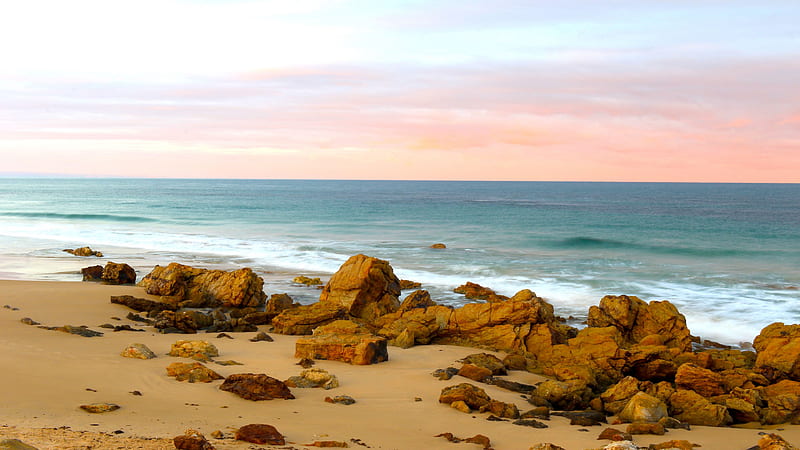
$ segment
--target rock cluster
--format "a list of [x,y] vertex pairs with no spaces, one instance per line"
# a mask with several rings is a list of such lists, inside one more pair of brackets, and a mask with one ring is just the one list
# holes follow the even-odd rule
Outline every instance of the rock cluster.
[[83,281],[101,281],[107,284],[119,285],[124,284],[136,284],[136,272],[130,265],[122,263],[107,262],[105,267],[97,265],[88,267],[81,269]]
[[266,295],[263,291],[263,279],[256,275],[250,268],[243,268],[228,272],[220,270],[211,270],[196,268],[176,263],[172,263],[165,267],[157,266],[147,275],[142,279],[139,285],[144,288],[147,294],[168,297],[183,307],[214,307],[218,306],[239,307],[254,307],[263,305],[266,299]]

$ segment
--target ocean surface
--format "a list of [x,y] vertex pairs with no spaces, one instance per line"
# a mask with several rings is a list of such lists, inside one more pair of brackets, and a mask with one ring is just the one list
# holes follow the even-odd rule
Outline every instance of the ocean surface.
[[[0,178],[0,279],[80,280],[79,268],[111,261],[130,263],[142,277],[156,265],[175,261],[201,267],[230,269],[247,265],[265,277],[267,294],[286,292],[305,304],[317,300],[319,290],[292,285],[291,279],[298,274],[327,278],[351,255],[362,253],[390,261],[398,277],[418,281],[440,303],[458,305],[467,301],[451,290],[469,280],[509,295],[527,287],[553,304],[558,315],[584,320],[589,308],[607,294],[637,295],[644,300],[670,300],[685,314],[693,334],[729,344],[749,341],[771,322],[800,323],[800,185],[744,184],[351,181],[258,180],[68,179]],[[87,245],[106,254],[103,258],[79,258],[61,251]],[[448,245],[444,251],[428,248],[439,241]]]

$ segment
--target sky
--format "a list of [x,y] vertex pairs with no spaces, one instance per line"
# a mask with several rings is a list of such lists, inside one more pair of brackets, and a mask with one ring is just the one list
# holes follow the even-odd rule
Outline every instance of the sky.
[[800,182],[800,5],[799,1],[675,0],[600,1],[586,0],[401,1],[73,0],[30,0],[0,3],[0,175],[113,176],[195,178],[261,178],[732,182]]

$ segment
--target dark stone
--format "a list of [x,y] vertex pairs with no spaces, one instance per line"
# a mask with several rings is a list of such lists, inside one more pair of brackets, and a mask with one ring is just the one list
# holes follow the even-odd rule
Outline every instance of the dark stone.
[[103,273],[103,266],[97,265],[93,266],[87,267],[81,269],[82,276],[83,281],[101,281]]
[[529,394],[537,388],[532,385],[525,384],[511,381],[499,378],[493,378],[486,381],[487,383],[510,391],[517,392],[524,394]]
[[136,272],[129,264],[108,262],[102,272],[102,278],[103,282],[114,285],[129,284],[135,284],[136,280]]
[[143,323],[148,325],[152,325],[153,321],[149,319],[143,317],[137,314],[135,314],[131,312],[129,312],[126,317],[127,319],[132,321],[137,322]]
[[519,419],[512,422],[512,424],[522,426],[526,426],[536,428],[548,428],[548,426],[542,422],[532,419]]
[[181,450],[214,450],[215,447],[201,434],[193,431],[194,430],[189,430],[186,434],[177,436],[173,439],[173,443],[176,449]]
[[261,341],[272,342],[275,340],[265,332],[259,332],[256,336],[250,339],[251,342],[257,342]]
[[336,396],[332,398],[330,397],[325,397],[324,401],[330,403],[348,405],[356,404],[356,400],[349,396],[345,395],[339,395],[341,396]]
[[173,311],[177,310],[177,306],[172,304],[134,297],[129,295],[124,295],[122,296],[110,296],[111,303],[124,305],[138,312],[164,311],[166,310]]
[[249,424],[238,429],[235,436],[236,440],[239,440],[256,444],[265,445],[285,445],[285,440],[275,427],[265,424]]
[[315,364],[314,360],[309,358],[301,358],[296,365],[299,365],[305,369],[307,369],[311,367]]
[[27,325],[40,325],[40,323],[33,320],[33,319],[26,317],[21,319],[20,318],[20,322]]
[[242,373],[244,374],[234,374],[227,377],[220,387],[221,390],[231,392],[245,399],[254,401],[265,400],[269,400],[278,398],[285,399],[294,399],[294,396],[286,385],[281,381],[263,374]]
[[595,421],[599,423],[607,423],[606,415],[601,412],[593,410],[586,410],[584,411],[561,411],[551,412],[551,415],[555,415],[565,417],[572,421],[578,419],[582,420],[585,419],[589,419]]
[[432,375],[440,380],[448,380],[459,373],[459,369],[453,367],[449,367],[445,369],[438,369],[433,372]]

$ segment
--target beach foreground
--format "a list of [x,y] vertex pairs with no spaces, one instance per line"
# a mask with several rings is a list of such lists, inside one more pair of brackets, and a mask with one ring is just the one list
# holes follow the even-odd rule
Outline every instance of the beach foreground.
[[[480,448],[472,443],[454,444],[434,435],[447,432],[464,439],[479,434],[489,437],[494,449],[526,449],[538,443],[548,442],[570,449],[600,448],[609,443],[596,438],[605,427],[570,426],[567,418],[552,416],[547,429],[537,429],[487,420],[488,413],[465,414],[438,402],[442,388],[471,380],[458,377],[443,382],[430,375],[434,370],[457,365],[458,359],[483,350],[443,345],[416,346],[408,349],[389,347],[389,361],[364,367],[331,361],[317,361],[315,366],[338,376],[340,387],[332,389],[292,389],[294,400],[248,401],[219,389],[220,381],[205,383],[180,382],[167,376],[166,367],[175,361],[191,361],[166,355],[174,341],[199,338],[213,343],[220,351],[219,360],[236,360],[243,366],[206,365],[223,376],[239,373],[264,373],[282,381],[302,372],[294,356],[296,336],[271,335],[275,342],[250,342],[255,333],[228,333],[234,339],[216,338],[216,333],[191,335],[162,334],[124,318],[131,310],[109,302],[111,295],[131,295],[150,299],[141,287],[62,282],[0,281],[0,325],[0,384],[2,391],[0,439],[17,438],[39,448],[173,448],[172,438],[194,428],[208,437],[217,449],[253,448],[253,444],[232,440],[235,429],[251,423],[273,424],[285,437],[287,445],[274,448],[306,448],[316,441],[344,441],[352,448],[416,449]],[[690,430],[671,430],[664,436],[634,436],[639,446],[683,438],[707,449],[745,449],[757,444],[763,429],[718,428],[695,426]],[[90,338],[38,328],[19,321],[27,317],[47,326],[84,325],[105,335]],[[494,399],[515,404],[522,411],[532,408],[519,394],[488,385],[480,385]],[[120,357],[120,352],[131,343],[144,343],[158,355],[155,359],[143,360]],[[78,407],[89,403],[115,403],[122,408],[103,414],[89,414]],[[513,370],[507,379],[531,385],[544,379],[538,375]],[[791,443],[800,442],[800,426],[780,425],[777,432]],[[325,396],[349,395],[358,401],[352,405],[325,403]],[[114,331],[98,327],[107,323],[147,329],[143,332]],[[227,439],[214,439],[209,436],[218,429]],[[83,430],[99,434],[75,434]]]

